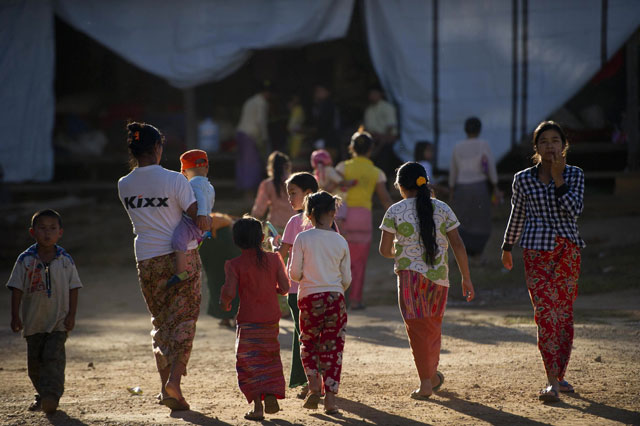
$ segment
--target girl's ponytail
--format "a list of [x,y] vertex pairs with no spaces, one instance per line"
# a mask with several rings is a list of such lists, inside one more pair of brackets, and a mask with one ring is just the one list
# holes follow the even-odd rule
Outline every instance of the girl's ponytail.
[[269,156],[267,170],[269,176],[272,177],[277,197],[280,198],[283,191],[286,191],[285,185],[285,181],[287,177],[287,167],[290,163],[289,157],[285,154],[279,151],[274,151]]
[[427,175],[423,166],[415,162],[407,162],[398,169],[396,181],[396,185],[399,185],[409,190],[417,190],[416,199],[416,207],[419,225],[419,230],[421,238],[425,251],[426,263],[433,266],[437,251],[436,234],[435,223],[433,217],[433,205],[431,201],[431,192]]

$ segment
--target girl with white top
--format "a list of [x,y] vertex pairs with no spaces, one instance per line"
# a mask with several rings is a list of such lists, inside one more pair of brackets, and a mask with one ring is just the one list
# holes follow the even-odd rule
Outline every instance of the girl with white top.
[[306,215],[312,223],[313,228],[300,233],[295,240],[289,265],[289,277],[299,283],[298,294],[298,305],[300,312],[300,334],[301,358],[309,384],[309,393],[305,399],[304,408],[316,409],[320,398],[322,376],[325,391],[324,408],[326,414],[338,414],[335,396],[339,388],[342,360],[342,355],[345,341],[347,317],[344,293],[351,283],[351,270],[349,248],[345,239],[333,230],[332,226],[336,212],[336,201],[341,200],[324,191],[306,196],[304,204]]
[[462,278],[462,292],[467,301],[474,299],[474,291],[470,276],[465,246],[456,229],[460,224],[452,210],[446,203],[431,197],[425,169],[418,162],[407,162],[398,169],[395,185],[404,199],[388,208],[380,228],[382,232],[379,248],[381,256],[395,259],[394,270],[398,277],[398,294],[399,304],[420,380],[420,387],[409,395],[414,399],[426,400],[443,385],[444,376],[437,370],[441,343],[441,325],[446,305],[449,285],[448,274],[448,245],[451,244]]

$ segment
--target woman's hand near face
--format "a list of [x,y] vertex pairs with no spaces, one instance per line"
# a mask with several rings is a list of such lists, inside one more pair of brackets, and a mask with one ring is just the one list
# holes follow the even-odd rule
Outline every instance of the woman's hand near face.
[[559,153],[554,153],[552,162],[551,167],[551,175],[557,187],[565,183],[562,174],[564,170],[566,163],[566,159],[563,154]]

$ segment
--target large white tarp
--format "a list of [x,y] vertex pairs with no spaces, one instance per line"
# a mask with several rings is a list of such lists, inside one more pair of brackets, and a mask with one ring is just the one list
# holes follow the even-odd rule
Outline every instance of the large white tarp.
[[183,88],[224,78],[242,65],[255,49],[298,46],[343,37],[347,31],[353,8],[353,0],[318,0],[310,1],[288,0],[242,0],[238,1],[218,0],[191,0],[180,2],[172,0],[57,0],[56,13],[70,25],[90,36],[142,69],[164,78],[177,87]]
[[[513,61],[512,0],[440,0],[438,4],[438,85],[439,129],[438,166],[447,169],[454,144],[464,138],[463,123],[468,116],[478,116],[483,122],[482,138],[486,138],[497,158],[507,152],[511,146],[512,74]],[[528,2],[528,67],[525,132],[531,132],[537,124],[576,93],[601,68],[601,32],[602,0],[536,0]],[[368,40],[373,64],[390,98],[398,105],[401,130],[401,143],[405,153],[411,153],[414,143],[419,140],[434,140],[433,95],[433,1],[407,0],[396,2],[369,0],[364,7]],[[608,0],[606,41],[608,56],[613,55],[640,24],[640,0]],[[519,0],[518,29],[518,95],[522,96],[522,4]],[[520,137],[522,102],[519,98],[516,125]]]
[[346,34],[353,9],[353,0],[316,0],[312,1],[284,0],[246,0],[238,1],[216,0],[192,0],[181,2],[166,0],[56,0],[7,0],[0,2],[0,162],[8,182],[52,180],[53,174],[52,130],[54,115],[53,77],[54,73],[54,12],[73,27],[91,37],[138,67],[167,80],[176,87],[185,88],[206,82],[220,80],[236,70],[249,58],[253,50],[288,46],[293,47],[342,37]]
[[[54,114],[54,42],[53,13],[142,69],[162,77],[180,88],[221,79],[236,70],[257,49],[297,46],[345,36],[351,17],[354,0],[238,0],[192,0],[181,2],[165,0],[0,0],[0,162],[8,182],[51,180],[54,171],[51,138]],[[438,42],[439,138],[438,167],[447,168],[454,143],[463,138],[463,120],[472,114],[483,120],[483,135],[499,158],[511,145],[512,67],[512,0],[439,0],[438,5]],[[417,140],[434,140],[433,65],[433,0],[368,0],[362,3],[371,57],[378,76],[400,115],[401,144],[409,153]],[[526,133],[571,96],[600,69],[602,0],[528,0],[528,45]],[[607,51],[610,57],[640,24],[640,0],[608,0]],[[519,0],[519,30],[516,40],[521,41],[523,1]],[[522,45],[516,59],[519,74],[522,78]],[[516,124],[519,136],[522,125],[520,98]]]
[[54,33],[53,29],[54,19],[52,3],[46,0],[31,0],[29,1],[0,1],[0,165],[3,169],[6,181],[17,182],[30,180],[41,181],[50,181],[53,176],[53,150],[51,140],[51,133],[54,117]]

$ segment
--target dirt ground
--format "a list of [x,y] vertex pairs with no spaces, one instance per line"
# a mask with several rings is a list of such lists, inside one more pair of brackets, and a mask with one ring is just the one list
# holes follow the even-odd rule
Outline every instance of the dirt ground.
[[[372,252],[367,275],[367,310],[350,313],[339,400],[341,414],[334,417],[304,409],[291,391],[280,403],[282,411],[266,417],[265,424],[284,425],[336,424],[341,425],[483,424],[502,425],[599,425],[640,424],[640,291],[637,287],[616,292],[582,295],[577,300],[574,349],[567,376],[578,392],[562,396],[561,404],[542,405],[536,395],[546,381],[536,343],[536,329],[520,272],[502,273],[495,258],[481,268],[471,268],[479,298],[469,305],[459,300],[459,281],[453,280],[444,324],[440,368],[447,380],[441,390],[427,402],[411,400],[408,395],[419,383],[398,309],[393,303],[394,281],[390,263]],[[151,350],[150,321],[137,282],[132,255],[130,225],[118,204],[91,204],[94,214],[65,213],[65,236],[61,243],[75,258],[85,287],[81,291],[77,325],[67,341],[66,390],[57,413],[51,416],[26,411],[34,392],[26,371],[26,343],[9,329],[9,293],[0,304],[0,315],[7,323],[0,326],[0,423],[7,425],[218,425],[255,424],[242,418],[249,407],[238,388],[235,374],[234,331],[219,327],[216,319],[206,315],[203,305],[187,377],[183,380],[183,391],[193,410],[173,414],[155,401],[159,383]],[[637,210],[614,219],[605,231],[596,219],[583,225],[585,240],[599,238],[604,247],[616,231],[627,245],[637,244]],[[285,378],[289,368],[293,323],[283,318],[280,337]],[[24,247],[24,237],[10,237],[16,256]],[[626,221],[636,227],[632,234],[614,225]],[[0,269],[0,275],[5,281],[10,272],[5,258]],[[496,226],[490,245],[500,238],[504,224]],[[131,395],[126,388],[141,386],[143,395]],[[508,283],[497,290],[488,281],[493,279]]]

